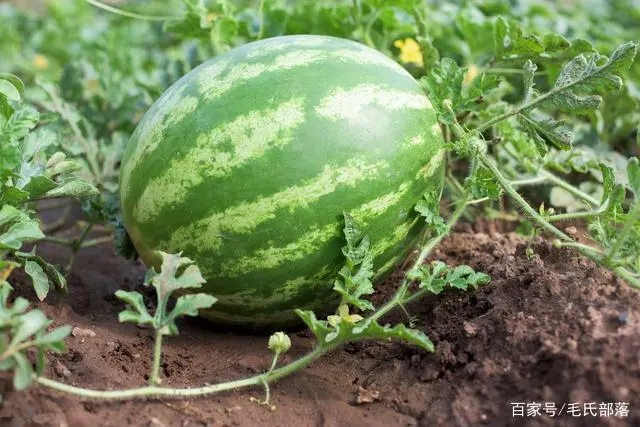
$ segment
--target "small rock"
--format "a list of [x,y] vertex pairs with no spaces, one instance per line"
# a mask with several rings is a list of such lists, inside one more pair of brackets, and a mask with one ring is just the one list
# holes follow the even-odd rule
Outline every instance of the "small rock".
[[107,353],[112,353],[116,351],[118,347],[118,345],[116,342],[110,341],[106,343],[106,349]]
[[368,390],[360,386],[355,400],[356,404],[362,404],[371,403],[375,401],[375,400],[379,400],[379,391],[373,390]]
[[479,326],[475,324],[468,322],[464,322],[463,325],[463,329],[467,337],[472,337],[476,336],[479,330]]
[[629,312],[625,311],[621,312],[617,315],[617,320],[620,324],[625,325],[629,322]]
[[229,414],[243,410],[242,409],[242,407],[238,405],[235,405],[235,406],[228,408],[226,408],[224,409],[225,413]]
[[564,229],[565,233],[569,235],[570,237],[575,238],[577,237],[578,233],[578,231],[576,227],[574,226],[570,226]]
[[96,336],[96,334],[93,330],[89,329],[83,329],[78,327],[74,327],[71,332],[72,336],[76,337],[85,338],[92,338]]
[[57,375],[64,378],[69,378],[67,377],[71,376],[71,372],[68,367],[66,367],[63,363],[58,360],[56,360],[53,364],[54,371],[55,371]]
[[149,422],[148,425],[148,427],[166,427],[166,425],[156,417],[152,417]]

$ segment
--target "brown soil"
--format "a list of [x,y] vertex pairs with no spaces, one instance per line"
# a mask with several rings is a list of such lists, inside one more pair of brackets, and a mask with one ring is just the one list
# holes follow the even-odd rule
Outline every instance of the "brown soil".
[[[426,331],[438,348],[433,355],[399,342],[370,342],[348,345],[272,386],[272,402],[278,407],[273,413],[249,401],[249,396],[262,397],[259,389],[244,390],[196,400],[112,403],[85,402],[35,387],[26,392],[12,392],[10,378],[0,376],[0,392],[5,396],[0,413],[1,426],[196,426],[200,425],[273,426],[397,426],[554,425],[640,425],[640,293],[568,250],[558,250],[539,240],[532,247],[536,254],[529,260],[525,254],[526,244],[514,234],[496,232],[495,227],[463,226],[442,244],[432,257],[454,264],[466,263],[493,276],[493,283],[474,292],[449,291],[408,308],[418,320],[416,326]],[[122,306],[112,295],[117,288],[137,288],[143,279],[144,267],[116,257],[109,244],[81,251],[69,279],[69,297],[55,297],[39,305],[58,324],[66,323],[96,332],[94,337],[69,337],[67,354],[51,356],[47,376],[71,384],[106,389],[145,385],[152,341],[150,331],[116,321]],[[226,333],[197,320],[180,323],[181,336],[167,339],[163,364],[164,384],[179,387],[194,386],[252,375],[268,367],[267,337]],[[628,417],[557,417],[513,418],[511,402],[555,402],[558,408],[573,402],[629,402]],[[292,334],[293,346],[287,360],[309,351],[313,341],[305,331]],[[63,264],[69,256],[57,247],[42,245],[39,249],[48,259]],[[398,280],[398,273],[381,286],[376,303],[390,294]],[[400,312],[389,315],[389,322],[405,321]],[[18,286],[18,292],[35,299],[27,286]],[[357,405],[357,396],[374,401]]]

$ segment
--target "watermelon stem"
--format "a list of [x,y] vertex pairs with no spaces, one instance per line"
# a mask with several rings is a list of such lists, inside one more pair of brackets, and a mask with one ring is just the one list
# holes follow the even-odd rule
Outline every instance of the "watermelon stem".
[[158,385],[161,381],[159,377],[159,371],[161,356],[162,342],[163,334],[160,329],[156,329],[155,334],[154,347],[152,367],[151,374],[149,379],[149,383],[153,385]]

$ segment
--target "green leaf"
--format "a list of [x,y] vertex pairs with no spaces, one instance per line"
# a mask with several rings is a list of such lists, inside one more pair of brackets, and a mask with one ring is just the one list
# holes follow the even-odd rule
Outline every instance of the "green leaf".
[[[456,116],[469,111],[477,111],[483,107],[482,99],[491,94],[499,85],[499,79],[495,76],[482,73],[474,78],[467,84],[465,80],[469,71],[458,66],[452,58],[443,58],[438,66],[431,68],[429,74],[421,79],[421,84],[432,102],[438,114],[439,120],[444,124],[453,124]],[[446,107],[450,102],[450,108]]]
[[36,262],[32,261],[27,261],[25,265],[25,272],[32,278],[34,287],[36,294],[40,301],[43,301],[46,297],[49,291],[49,280],[47,276],[44,272],[42,268]]
[[323,320],[318,320],[313,312],[296,309],[295,312],[306,324],[316,337],[320,346],[332,346],[341,344],[349,341],[364,340],[368,339],[383,340],[394,338],[400,339],[418,346],[429,352],[434,351],[434,345],[424,333],[418,330],[408,328],[401,324],[392,327],[379,325],[377,322],[366,319],[356,323],[349,322],[348,320],[343,318],[334,326]]
[[68,325],[64,325],[56,328],[36,340],[38,345],[47,345],[54,344],[59,342],[63,342],[71,333],[72,327]]
[[166,322],[172,335],[177,335],[178,331],[175,321],[178,317],[185,316],[197,316],[200,309],[206,309],[211,307],[217,300],[216,298],[210,295],[201,293],[185,295],[178,298],[173,309],[167,317]]
[[3,79],[0,75],[0,96],[5,96],[8,100],[16,102],[20,100],[21,98],[20,94],[17,88],[10,82]]
[[44,328],[46,328],[49,322],[43,312],[39,310],[32,310],[22,315],[19,319],[20,322],[14,334],[11,342],[11,346],[14,346],[26,340],[37,332]]
[[557,121],[551,118],[538,120],[527,114],[522,113],[517,116],[519,122],[523,127],[535,141],[541,155],[546,154],[545,144],[551,145],[562,150],[570,150],[573,138],[573,134],[564,128],[565,124],[561,121]]
[[534,35],[529,35],[525,36],[521,27],[516,24],[510,24],[502,17],[498,17],[494,23],[494,45],[495,55],[498,60],[506,60],[534,58],[544,52],[545,48],[542,40]]
[[98,195],[99,191],[91,184],[81,179],[73,179],[52,190],[49,191],[44,194],[43,198],[49,198],[68,197],[83,198],[91,196]]
[[31,363],[22,353],[18,352],[13,355],[13,357],[16,363],[15,368],[13,381],[13,385],[16,390],[23,390],[27,388],[32,384],[33,380],[32,378],[34,373]]
[[534,94],[534,80],[535,74],[537,67],[531,60],[527,60],[523,67],[524,93],[523,104],[529,103],[532,98]]
[[478,199],[487,197],[493,200],[499,199],[504,191],[490,170],[482,166],[477,168],[473,174],[468,176],[465,181],[465,186],[470,192],[473,198]]
[[22,190],[28,193],[30,199],[34,199],[38,198],[45,193],[59,186],[55,182],[43,175],[38,175],[30,179],[28,183],[24,186]]
[[461,265],[454,268],[449,267],[441,261],[435,261],[430,264],[421,265],[417,271],[413,271],[409,279],[420,282],[419,289],[425,289],[434,294],[440,294],[447,286],[467,291],[470,287],[475,289],[480,285],[489,283],[491,279],[486,273],[477,272],[467,265]]
[[579,55],[565,65],[556,81],[554,89],[543,105],[563,111],[584,114],[598,108],[603,100],[593,93],[601,94],[609,92],[617,92],[622,86],[622,79],[618,74],[629,68],[633,62],[636,54],[637,46],[635,42],[628,42],[618,47],[609,59],[596,53],[587,58],[583,55]]
[[434,230],[439,235],[445,234],[447,231],[446,223],[439,213],[438,198],[427,193],[416,205],[413,210],[417,211],[423,217],[428,228]]
[[[18,93],[18,98],[12,100],[19,100],[19,97],[24,94],[25,87],[24,84],[20,78],[12,74],[8,73],[0,73],[0,80],[4,80],[12,85]],[[8,98],[11,99],[11,97]]]
[[0,239],[0,249],[10,249],[17,250],[22,246],[23,242],[35,240],[43,238],[44,236],[39,227],[39,223],[13,207],[5,204],[0,210]]
[[339,272],[339,276],[334,283],[333,289],[341,295],[343,303],[349,304],[362,310],[374,310],[373,304],[361,297],[367,295],[371,295],[374,291],[371,279],[374,273],[373,268],[373,256],[369,239],[363,232],[361,227],[353,216],[344,212],[345,225],[344,232],[347,244],[341,249],[346,259],[345,265]]
[[144,306],[143,296],[137,292],[119,290],[115,292],[115,296],[130,306],[133,310],[126,309],[119,313],[119,321],[123,323],[126,322],[131,322],[140,325],[150,324],[151,326],[154,322],[154,319],[148,312],[145,305]]
[[[179,254],[170,254],[160,251],[155,252],[162,258],[161,270],[159,274],[152,270],[150,271],[148,281],[155,287],[160,298],[163,298],[175,291],[181,289],[198,288],[202,286],[205,282],[197,266],[193,265],[193,261],[189,258],[183,257]],[[186,265],[186,269],[182,270]]]
[[629,160],[627,167],[627,173],[628,177],[629,185],[635,197],[636,202],[640,202],[640,163],[638,158],[634,157]]
[[32,261],[38,264],[44,272],[50,283],[53,283],[57,290],[64,292],[67,290],[67,285],[66,280],[56,267],[50,264],[36,254],[36,247],[33,247],[30,252],[15,252],[14,254],[16,258],[24,261]]

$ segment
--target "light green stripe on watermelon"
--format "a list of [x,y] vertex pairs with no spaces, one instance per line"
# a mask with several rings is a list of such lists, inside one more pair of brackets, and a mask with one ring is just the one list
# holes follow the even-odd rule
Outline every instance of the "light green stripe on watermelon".
[[395,246],[407,237],[407,236],[413,227],[419,221],[420,217],[413,217],[412,219],[399,225],[393,230],[389,236],[374,243],[371,249],[373,256],[377,257],[381,255],[386,251]]
[[359,159],[352,159],[346,166],[338,167],[326,166],[321,174],[303,185],[290,187],[268,197],[262,197],[250,202],[244,202],[229,208],[223,212],[215,212],[200,220],[188,225],[179,228],[172,234],[168,247],[183,248],[193,246],[205,249],[218,249],[222,245],[225,233],[245,234],[253,230],[262,223],[276,217],[277,212],[282,209],[293,210],[297,208],[308,206],[322,197],[331,193],[341,186],[353,187],[363,181],[374,179],[378,176],[379,172],[389,166],[384,162],[379,162],[375,164],[369,164]]
[[433,109],[432,105],[426,97],[422,95],[388,88],[380,85],[365,84],[357,86],[353,88],[339,88],[335,89],[327,97],[323,98],[316,111],[320,116],[335,120],[341,119],[352,120],[360,119],[364,109],[369,106],[376,105],[390,111],[396,110],[413,109],[420,110]]
[[409,191],[413,182],[410,181],[402,183],[396,191],[393,191],[364,204],[357,208],[351,211],[351,213],[362,226],[366,226],[369,220],[385,212],[394,205],[398,203]]
[[415,177],[417,179],[422,179],[426,180],[432,177],[438,170],[442,169],[442,163],[445,157],[445,149],[440,149],[434,154],[428,163],[418,170]]
[[213,86],[207,73],[202,73],[196,81],[204,98],[209,101],[222,96],[232,88],[262,76],[266,73],[278,73],[287,72],[299,67],[306,67],[323,62],[334,60],[347,63],[386,67],[400,74],[407,72],[402,67],[394,63],[389,64],[386,58],[377,53],[373,53],[350,49],[342,49],[329,52],[317,49],[303,49],[276,55],[271,63],[245,63],[234,66],[228,74],[220,79]]
[[248,53],[246,58],[252,59],[275,53],[296,47],[301,47],[305,48],[322,46],[328,42],[324,38],[306,37],[299,37],[294,40],[288,40],[285,38],[281,38],[268,44],[264,44]]
[[153,106],[157,109],[168,109],[171,105],[171,113],[159,114],[151,115],[149,120],[143,121],[137,129],[141,143],[135,146],[135,150],[131,155],[131,160],[123,165],[120,172],[121,179],[128,180],[133,170],[144,154],[154,150],[158,144],[162,141],[162,133],[167,129],[179,122],[187,115],[196,110],[199,101],[196,97],[183,95],[184,87],[177,87],[176,89],[166,94],[159,100],[159,104]]
[[207,179],[224,176],[234,168],[241,166],[254,159],[262,156],[267,150],[280,148],[289,142],[293,136],[291,131],[305,121],[305,115],[303,106],[304,100],[300,98],[281,103],[277,107],[251,112],[199,136],[194,147],[185,156],[172,160],[167,173],[149,181],[136,206],[134,214],[139,221],[148,222],[158,215],[163,208],[169,205],[182,203],[187,197],[189,190],[201,184]]
[[321,228],[312,227],[311,230],[302,236],[296,241],[290,243],[283,247],[272,247],[265,249],[260,249],[248,256],[233,260],[220,266],[219,275],[221,277],[235,278],[240,276],[248,270],[261,270],[272,269],[280,266],[284,264],[301,260],[320,249],[325,243],[331,239],[340,235],[340,228],[338,224],[332,223]]

